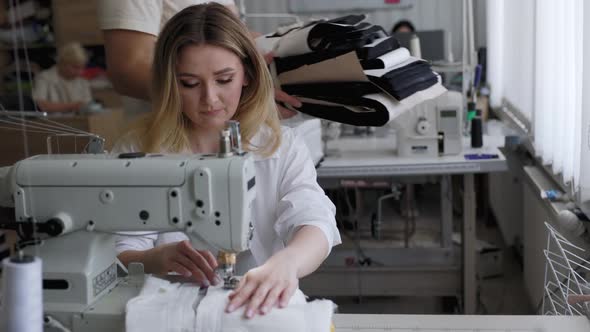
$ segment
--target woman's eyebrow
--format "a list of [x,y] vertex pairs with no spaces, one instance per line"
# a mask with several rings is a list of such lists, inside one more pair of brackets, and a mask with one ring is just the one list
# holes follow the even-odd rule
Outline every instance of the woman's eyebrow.
[[[230,67],[228,67],[214,72],[213,74],[216,75],[220,75],[224,74],[231,73],[235,72],[235,69]],[[178,73],[178,76],[185,76],[199,78],[199,76],[195,74],[187,72]]]
[[222,69],[214,72],[214,75],[218,75],[232,72],[234,71],[234,69],[230,67],[228,67],[223,69]]

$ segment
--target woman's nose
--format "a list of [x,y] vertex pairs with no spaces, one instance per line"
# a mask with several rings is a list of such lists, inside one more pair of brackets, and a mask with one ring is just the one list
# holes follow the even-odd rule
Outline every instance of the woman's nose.
[[211,84],[205,85],[205,89],[203,89],[204,96],[202,96],[207,106],[213,107],[217,105],[218,104],[220,100],[218,96],[218,92],[215,86]]

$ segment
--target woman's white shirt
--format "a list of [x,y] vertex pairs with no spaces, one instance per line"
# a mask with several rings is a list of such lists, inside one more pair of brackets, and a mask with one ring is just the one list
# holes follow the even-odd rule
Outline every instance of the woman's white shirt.
[[[250,244],[251,258],[249,252],[238,256],[238,272],[244,273],[249,269],[263,263],[276,252],[284,248],[299,227],[306,225],[311,225],[319,228],[325,236],[330,248],[342,242],[335,222],[335,207],[317,182],[316,170],[304,143],[290,128],[282,127],[282,138],[281,145],[275,153],[266,158],[254,152],[254,160],[256,171],[256,197],[253,210],[254,235]],[[188,238],[184,233],[175,232],[156,235],[130,236],[120,236],[117,240],[117,251],[136,250],[145,250],[161,244],[185,240]],[[113,153],[138,151],[137,139],[129,135],[115,145]],[[266,135],[261,131],[251,140],[254,146],[260,145]],[[199,249],[215,250],[204,245],[192,242]]]

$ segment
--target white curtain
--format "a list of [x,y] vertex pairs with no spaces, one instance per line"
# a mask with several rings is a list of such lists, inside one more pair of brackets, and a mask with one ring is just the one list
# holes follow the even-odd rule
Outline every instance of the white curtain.
[[[577,185],[580,174],[580,156],[581,146],[583,39],[583,0],[566,0],[558,2],[547,0],[506,1],[502,0],[487,1],[488,9],[488,49],[490,61],[489,79],[492,92],[491,101],[493,107],[500,106],[503,99],[511,103],[523,115],[531,121],[535,151],[545,165],[550,165],[555,173],[562,174],[564,181]],[[498,57],[502,60],[491,60]]]

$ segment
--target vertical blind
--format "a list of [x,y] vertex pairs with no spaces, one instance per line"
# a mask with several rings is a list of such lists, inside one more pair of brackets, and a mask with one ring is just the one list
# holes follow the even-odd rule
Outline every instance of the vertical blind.
[[569,0],[557,2],[548,0],[535,0],[517,1],[496,0],[487,2],[488,16],[487,22],[489,63],[488,72],[489,82],[492,94],[490,100],[493,107],[501,106],[503,100],[508,101],[522,115],[531,121],[535,152],[545,165],[549,165],[556,174],[561,174],[565,182],[570,182],[574,189],[578,184],[580,176],[581,126],[582,115],[583,17],[583,0]]

